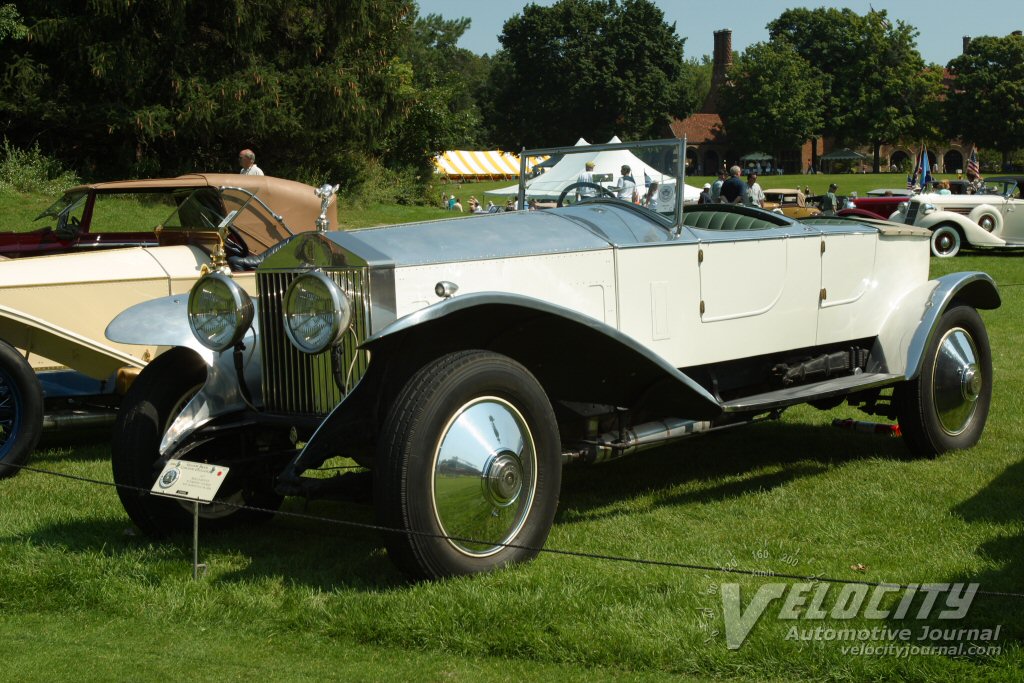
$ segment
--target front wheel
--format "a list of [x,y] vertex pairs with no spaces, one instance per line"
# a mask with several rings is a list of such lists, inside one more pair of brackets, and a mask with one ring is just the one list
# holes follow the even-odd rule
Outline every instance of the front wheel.
[[37,376],[28,363],[14,348],[0,341],[0,479],[17,474],[21,468],[9,465],[24,465],[38,443],[42,431],[43,411],[42,391]]
[[962,238],[958,229],[949,225],[941,225],[932,230],[931,241],[931,251],[934,256],[942,258],[950,258],[955,256],[959,253],[962,243]]
[[[129,517],[144,533],[155,538],[190,530],[192,526],[192,503],[152,495],[148,493],[167,461],[159,454],[159,445],[163,435],[176,417],[204,384],[206,373],[205,363],[186,349],[175,349],[159,356],[143,370],[124,397],[114,431],[111,447],[113,477],[122,503]],[[269,519],[273,514],[261,510],[241,509],[242,504],[275,511],[283,499],[271,490],[269,477],[259,478],[240,466],[230,470],[213,503],[199,506],[199,515],[207,529]],[[231,467],[232,441],[215,439],[189,452],[185,459]]]
[[943,314],[926,349],[917,378],[899,385],[894,396],[899,425],[908,446],[915,454],[929,457],[953,450],[970,448],[979,441],[989,413],[992,390],[992,360],[987,332],[977,311],[968,306],[956,306]]
[[554,519],[561,479],[560,441],[555,416],[543,388],[523,366],[508,357],[485,351],[463,351],[442,356],[420,369],[405,385],[392,406],[383,430],[374,473],[374,502],[379,522],[392,530],[385,539],[390,556],[403,571],[416,578],[430,579],[486,571],[502,565],[533,559],[546,539]]

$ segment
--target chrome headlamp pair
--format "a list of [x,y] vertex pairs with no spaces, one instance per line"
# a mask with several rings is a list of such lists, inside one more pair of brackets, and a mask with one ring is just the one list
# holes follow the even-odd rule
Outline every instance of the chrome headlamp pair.
[[[339,340],[351,321],[351,306],[345,294],[339,286],[322,273],[312,272],[300,276],[291,283],[284,297],[284,326],[287,336],[295,347],[307,354],[319,353],[329,348]],[[214,351],[223,351],[238,343],[251,326],[255,307],[248,294],[229,276],[219,273],[212,273],[200,279],[193,287],[189,296],[188,309],[189,322],[193,333],[200,343]]]

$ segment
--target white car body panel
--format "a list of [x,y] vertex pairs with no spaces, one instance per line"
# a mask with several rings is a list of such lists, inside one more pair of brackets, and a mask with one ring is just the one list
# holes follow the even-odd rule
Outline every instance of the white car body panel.
[[[968,244],[978,247],[1024,246],[1024,200],[1003,197],[991,194],[971,195],[948,195],[926,194],[915,197],[910,200],[918,205],[919,210],[913,224],[918,227],[931,229],[944,224],[952,224],[959,227]],[[994,227],[990,232],[978,224],[984,214],[994,218]],[[907,214],[898,211],[889,216],[891,221],[904,222]],[[925,213],[923,207],[930,204],[935,210]]]

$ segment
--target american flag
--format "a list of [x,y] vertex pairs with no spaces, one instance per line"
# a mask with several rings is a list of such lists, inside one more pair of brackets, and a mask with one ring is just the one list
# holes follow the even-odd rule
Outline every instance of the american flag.
[[980,169],[975,146],[972,146],[972,150],[967,162],[966,169],[966,173],[969,178],[973,175],[975,177],[980,177]]

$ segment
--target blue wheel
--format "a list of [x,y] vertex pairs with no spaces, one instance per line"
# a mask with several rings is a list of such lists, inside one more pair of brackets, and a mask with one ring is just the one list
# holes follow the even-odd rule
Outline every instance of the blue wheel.
[[0,479],[18,474],[20,468],[9,465],[23,465],[38,443],[42,428],[42,392],[37,377],[25,359],[10,345],[0,341]]

